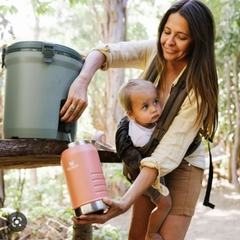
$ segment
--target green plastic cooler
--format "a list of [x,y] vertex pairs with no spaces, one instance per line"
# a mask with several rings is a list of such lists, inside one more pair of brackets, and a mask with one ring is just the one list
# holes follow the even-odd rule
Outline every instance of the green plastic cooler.
[[70,86],[81,70],[84,60],[78,52],[70,48],[58,44],[34,41],[23,41],[14,43],[6,48],[3,58],[4,64],[6,68],[4,106],[3,133],[5,139],[16,138],[25,138],[54,139],[68,141],[68,132],[70,132],[72,140],[75,140],[77,127],[76,123],[64,123],[59,120],[59,112],[66,98]]

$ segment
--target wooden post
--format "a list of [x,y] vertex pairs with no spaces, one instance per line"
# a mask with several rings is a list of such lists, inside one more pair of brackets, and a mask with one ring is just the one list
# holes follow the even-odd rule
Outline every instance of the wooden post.
[[[64,150],[68,148],[68,142],[56,140],[38,139],[4,139],[0,141],[0,168],[5,169],[35,168],[39,167],[52,166],[60,166],[60,158],[61,154]],[[73,235],[72,240],[92,240],[92,225],[81,225],[73,224]],[[101,163],[120,163],[120,160],[115,152],[98,151]]]
[[85,225],[79,225],[74,223],[73,228],[72,240],[92,240],[92,226],[91,224]]

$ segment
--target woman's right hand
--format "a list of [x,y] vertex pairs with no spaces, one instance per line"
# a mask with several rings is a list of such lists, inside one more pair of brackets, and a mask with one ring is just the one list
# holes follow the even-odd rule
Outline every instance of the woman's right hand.
[[88,86],[89,85],[84,83],[86,82],[90,82],[90,80],[86,81],[82,80],[82,79],[81,75],[79,75],[72,84],[69,90],[68,95],[67,101],[65,103],[60,112],[61,120],[61,121],[70,122],[76,122],[78,119],[82,114],[88,105],[87,90]]
[[66,102],[60,111],[61,121],[69,122],[73,122],[77,121],[80,116],[81,116],[85,109],[88,105],[87,91],[89,83],[90,83],[93,76],[98,69],[102,66],[106,59],[105,60],[105,55],[98,51],[92,51],[87,57],[80,73],[76,79],[75,79],[70,88],[68,93],[68,97]]

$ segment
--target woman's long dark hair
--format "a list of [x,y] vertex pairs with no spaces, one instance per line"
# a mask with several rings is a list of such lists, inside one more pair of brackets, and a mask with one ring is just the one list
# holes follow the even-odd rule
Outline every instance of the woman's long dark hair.
[[[203,123],[202,131],[204,136],[211,139],[213,138],[217,128],[218,122],[218,80],[215,61],[214,47],[215,35],[215,29],[214,20],[211,12],[206,5],[197,0],[181,0],[173,4],[163,17],[158,28],[158,44],[157,66],[160,73],[164,72],[165,61],[161,44],[160,39],[167,21],[170,14],[178,12],[182,16],[188,21],[189,27],[193,38],[193,42],[189,54],[189,58],[188,65],[185,71],[187,89],[193,89],[196,95],[198,106],[199,122],[196,124],[200,124],[204,116],[206,107],[208,110],[207,115]],[[200,95],[201,103],[199,103],[199,97]],[[162,81],[160,84],[164,84]]]

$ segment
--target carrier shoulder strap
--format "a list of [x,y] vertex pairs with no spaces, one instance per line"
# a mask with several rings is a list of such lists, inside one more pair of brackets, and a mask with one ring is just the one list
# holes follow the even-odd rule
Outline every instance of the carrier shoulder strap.
[[156,79],[158,75],[158,72],[156,66],[156,56],[151,63],[145,77],[145,80],[151,81],[153,84]]
[[[144,146],[138,149],[143,157],[149,156],[154,150],[168,129],[179,110],[183,102],[187,95],[186,85],[184,75],[184,73],[180,78],[178,82],[172,89],[169,97],[161,115],[157,123],[157,125],[151,137],[149,142]],[[146,75],[146,80],[148,80],[152,82],[154,82],[157,77],[158,73],[156,68],[155,65],[155,58],[152,62]]]
[[209,207],[213,209],[214,209],[215,205],[213,204],[209,201],[211,192],[213,176],[213,170],[212,157],[210,148],[210,144],[209,141],[210,141],[212,140],[208,140],[208,145],[209,159],[209,173],[207,187],[205,196],[203,204],[204,206]]

